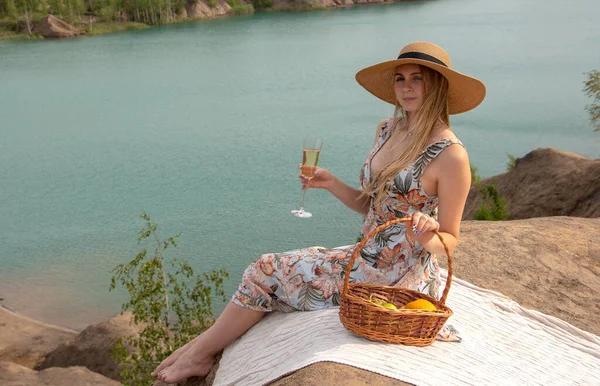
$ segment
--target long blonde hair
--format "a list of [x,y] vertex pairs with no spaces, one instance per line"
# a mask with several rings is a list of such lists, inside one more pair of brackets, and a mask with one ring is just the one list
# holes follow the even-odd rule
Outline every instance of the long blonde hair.
[[427,67],[418,65],[423,78],[424,84],[424,99],[422,105],[416,113],[407,113],[396,101],[396,107],[391,121],[392,131],[399,129],[402,119],[406,118],[406,129],[415,133],[404,152],[377,175],[373,177],[370,183],[363,191],[361,197],[369,196],[375,199],[375,205],[379,206],[385,198],[386,182],[392,179],[402,170],[415,160],[428,144],[429,137],[436,123],[442,122],[449,127],[449,119],[447,99],[449,86],[447,79],[438,72]]

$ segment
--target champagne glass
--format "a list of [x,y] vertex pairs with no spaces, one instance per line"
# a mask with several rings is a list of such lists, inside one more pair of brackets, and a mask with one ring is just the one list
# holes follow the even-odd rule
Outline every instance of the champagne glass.
[[[322,139],[313,137],[306,137],[303,142],[303,152],[302,165],[301,167],[303,175],[309,180],[313,179],[318,162],[323,142]],[[308,218],[313,217],[311,213],[304,210],[306,190],[304,189],[301,207],[299,210],[292,210],[291,213],[300,218]]]

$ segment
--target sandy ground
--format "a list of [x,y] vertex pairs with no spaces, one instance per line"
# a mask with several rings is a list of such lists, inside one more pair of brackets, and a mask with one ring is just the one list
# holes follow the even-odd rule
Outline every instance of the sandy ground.
[[0,307],[0,361],[10,361],[27,367],[32,368],[35,364],[43,355],[57,347],[62,343],[75,338],[78,333],[76,331],[42,323],[27,317],[14,313],[6,308]]

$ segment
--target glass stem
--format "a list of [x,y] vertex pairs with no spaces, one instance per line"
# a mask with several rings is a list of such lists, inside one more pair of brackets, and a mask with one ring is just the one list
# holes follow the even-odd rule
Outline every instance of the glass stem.
[[301,210],[304,210],[304,206],[306,193],[306,190],[304,190],[302,199]]

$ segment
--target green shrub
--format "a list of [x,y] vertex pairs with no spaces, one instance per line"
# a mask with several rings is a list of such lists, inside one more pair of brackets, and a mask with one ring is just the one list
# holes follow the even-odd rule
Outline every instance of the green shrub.
[[213,323],[212,302],[212,293],[225,301],[222,281],[230,276],[224,269],[216,270],[196,276],[191,266],[185,261],[180,261],[174,257],[170,258],[170,268],[166,266],[165,251],[172,246],[177,248],[176,236],[161,241],[157,233],[157,226],[145,212],[141,216],[145,221],[145,225],[139,232],[138,243],[146,240],[156,246],[153,257],[149,257],[145,248],[140,251],[133,260],[126,264],[120,264],[111,271],[114,275],[111,280],[110,291],[114,290],[118,282],[129,292],[129,299],[122,307],[123,311],[130,310],[133,314],[133,322],[143,328],[138,336],[131,336],[119,339],[112,348],[112,355],[116,362],[123,365],[124,369],[121,373],[121,382],[125,385],[151,385],[154,381],[150,374],[155,367],[175,350],[189,341],[207,328]]
[[232,12],[235,14],[246,14],[253,13],[254,9],[252,5],[250,4],[239,4],[241,5],[232,6]]
[[471,184],[478,183],[479,183],[481,179],[477,172],[478,172],[478,168],[476,166],[472,165],[470,165],[471,179]]
[[254,9],[258,10],[262,10],[273,7],[272,6],[272,0],[253,0],[253,5]]
[[474,212],[474,219],[476,220],[497,221],[506,220],[510,214],[506,207],[504,198],[500,196],[495,185],[494,184],[479,188],[481,190],[483,202],[480,207]]
[[506,166],[508,168],[505,170],[509,171],[511,170],[515,167],[516,161],[516,157],[511,154],[508,153],[506,154],[508,159]]
[[121,31],[140,30],[150,28],[147,24],[132,22],[97,22],[92,24],[88,24],[85,29],[87,35],[91,36],[104,34],[114,32]]
[[227,0],[227,3],[231,6],[232,10],[232,13],[237,14],[246,14],[251,13],[254,11],[254,7],[250,4],[246,4],[241,0]]
[[583,90],[585,94],[594,100],[594,103],[587,106],[586,105],[586,109],[590,115],[590,119],[592,123],[598,124],[596,131],[600,131],[600,72],[596,70],[587,74],[588,78],[584,83],[585,85]]

